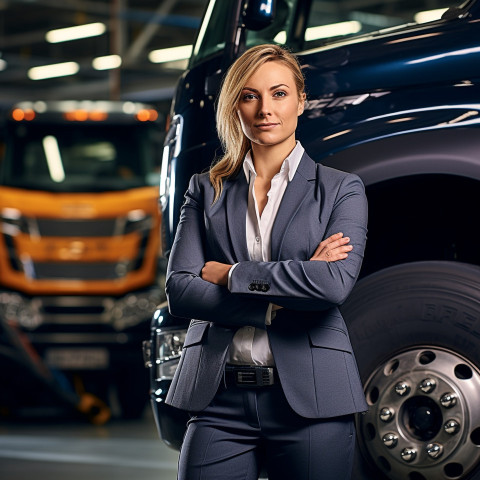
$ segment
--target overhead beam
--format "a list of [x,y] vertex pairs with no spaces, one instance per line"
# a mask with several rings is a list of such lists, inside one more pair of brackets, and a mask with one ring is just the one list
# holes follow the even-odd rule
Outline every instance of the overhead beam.
[[177,0],[166,0],[162,2],[161,1],[150,21],[130,46],[124,56],[124,66],[134,62],[138,59],[154,35],[158,32],[161,27],[159,20],[163,17],[169,14],[176,3]]

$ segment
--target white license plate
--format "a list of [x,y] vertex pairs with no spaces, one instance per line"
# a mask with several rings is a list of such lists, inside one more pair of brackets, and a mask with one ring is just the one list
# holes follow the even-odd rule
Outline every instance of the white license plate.
[[51,348],[46,350],[45,355],[45,361],[48,366],[66,370],[81,369],[90,369],[88,370],[104,369],[109,366],[109,353],[107,349],[101,348]]

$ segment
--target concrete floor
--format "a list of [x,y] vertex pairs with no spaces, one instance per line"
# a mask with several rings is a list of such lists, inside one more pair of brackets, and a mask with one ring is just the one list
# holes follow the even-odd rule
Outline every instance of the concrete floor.
[[0,480],[105,480],[175,480],[178,453],[168,447],[159,439],[150,409],[147,407],[143,419],[135,421],[112,420],[104,426],[95,426],[74,420],[53,418],[31,420],[11,421],[0,423]]

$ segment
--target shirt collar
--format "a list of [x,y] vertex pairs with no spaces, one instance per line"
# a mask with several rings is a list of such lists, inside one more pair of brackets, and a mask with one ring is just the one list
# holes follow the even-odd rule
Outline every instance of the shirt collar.
[[[288,172],[288,178],[290,182],[293,179],[301,159],[305,150],[301,144],[297,139],[296,145],[290,154],[286,158],[282,164],[281,168],[279,173]],[[243,164],[244,171],[247,181],[250,181],[250,175],[253,173],[256,177],[256,173],[251,154],[251,150],[249,150],[246,155]]]

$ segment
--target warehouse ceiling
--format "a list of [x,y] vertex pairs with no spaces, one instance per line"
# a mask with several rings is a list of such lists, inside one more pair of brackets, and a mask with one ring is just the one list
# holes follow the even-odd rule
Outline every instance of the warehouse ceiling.
[[[156,103],[170,100],[176,81],[186,66],[186,60],[153,63],[150,52],[176,47],[192,45],[208,0],[0,0],[0,109],[22,100],[77,99],[93,100],[97,99],[134,100]],[[460,0],[327,0],[314,2],[311,18],[312,25],[340,22],[346,19],[360,21],[367,32],[413,21],[416,12],[447,7],[460,2]],[[51,32],[82,25],[93,25],[101,28],[94,37],[52,43]],[[35,79],[32,68],[54,64],[57,74],[62,62],[74,69],[63,77]],[[105,58],[115,61],[121,60],[121,67],[100,69],[96,61]]]
[[[185,66],[185,61],[153,63],[149,60],[149,53],[154,50],[192,44],[206,4],[208,0],[0,0],[0,105],[5,106],[15,101],[46,99],[123,99],[147,101],[158,101],[171,97],[175,83]],[[49,44],[46,38],[47,31],[91,23],[105,24],[104,32],[94,37]],[[75,61],[79,66],[77,73],[61,77],[38,80],[29,79],[29,69],[38,66],[56,64]],[[121,68],[98,70],[91,64],[94,58],[117,54],[122,60]]]

